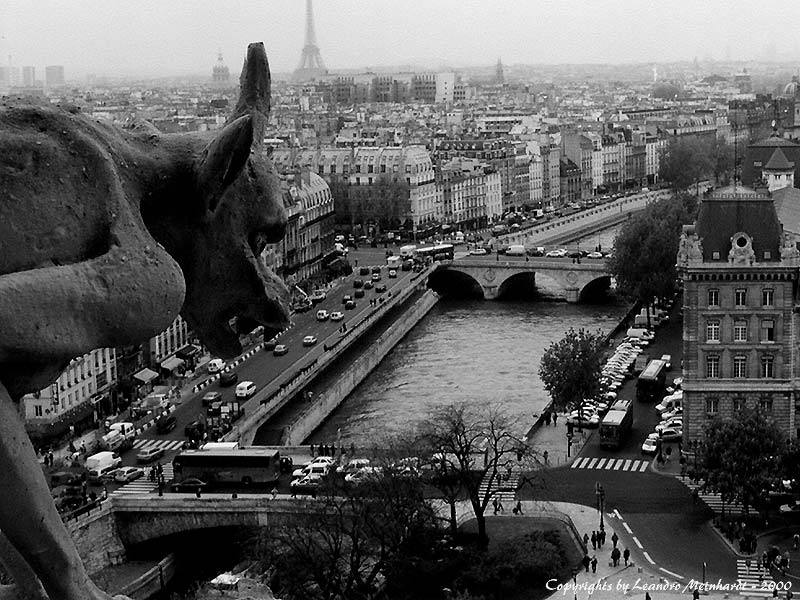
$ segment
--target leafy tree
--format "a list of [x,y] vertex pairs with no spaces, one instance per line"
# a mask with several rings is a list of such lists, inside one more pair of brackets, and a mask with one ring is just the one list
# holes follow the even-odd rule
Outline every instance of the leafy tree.
[[347,485],[342,480],[332,479],[309,504],[307,514],[286,524],[276,523],[255,543],[255,554],[272,575],[270,585],[279,597],[301,600],[368,600],[380,597],[382,580],[395,568],[398,561],[410,560],[420,548],[427,548],[436,523],[432,510],[423,497],[421,482],[417,479],[386,471],[383,475],[358,486]]
[[708,146],[701,140],[694,136],[679,137],[675,135],[661,153],[659,165],[659,176],[661,180],[669,182],[676,191],[686,190],[712,173],[712,163]]
[[621,228],[614,242],[614,250],[607,263],[609,269],[616,279],[618,291],[648,307],[653,300],[671,297],[675,293],[677,276],[676,259],[682,225],[692,222],[696,208],[696,198],[687,194],[681,194],[674,198],[665,199],[649,206],[644,210],[630,218]]
[[551,343],[542,357],[539,369],[539,376],[552,399],[554,408],[560,411],[570,410],[579,405],[584,399],[597,398],[602,391],[600,380],[605,344],[605,335],[600,331],[593,333],[581,328],[577,332],[571,327],[560,341]]
[[[505,472],[519,459],[529,460],[532,467],[536,461],[524,440],[512,433],[512,420],[497,408],[490,408],[484,412],[476,411],[464,405],[451,405],[434,412],[421,426],[420,444],[425,444],[427,460],[423,459],[423,468],[428,471],[430,484],[440,490],[451,507],[451,528],[455,529],[455,502],[458,498],[458,488],[469,501],[476,519],[478,530],[478,546],[484,550],[488,544],[486,529],[485,512],[492,499],[495,485],[501,482]],[[488,480],[488,485],[482,492],[481,487],[482,480]]]
[[700,454],[700,462],[698,466],[705,488],[718,491],[725,503],[739,502],[747,509],[758,504],[765,490],[769,489],[781,475],[781,457],[786,448],[785,435],[771,420],[755,409],[745,409],[737,414],[735,419],[714,419],[706,428],[704,445]]

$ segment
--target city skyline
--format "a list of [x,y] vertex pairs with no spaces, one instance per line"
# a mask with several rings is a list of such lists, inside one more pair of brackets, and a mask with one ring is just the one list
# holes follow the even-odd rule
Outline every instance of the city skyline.
[[[792,35],[793,24],[800,20],[800,6],[767,1],[760,12],[765,15],[780,14],[780,19],[750,19],[743,3],[712,1],[698,6],[682,0],[664,5],[654,2],[620,1],[564,4],[546,0],[531,2],[512,0],[499,5],[483,0],[442,0],[436,3],[347,0],[331,0],[314,4],[316,36],[324,61],[331,71],[414,65],[433,68],[491,66],[500,58],[504,64],[546,64],[659,63],[694,60],[800,60],[800,48]],[[70,80],[92,73],[101,76],[174,76],[208,74],[220,50],[232,73],[238,72],[247,43],[264,40],[274,73],[291,73],[300,60],[305,28],[305,3],[298,0],[275,0],[261,4],[244,2],[220,3],[178,1],[164,5],[148,0],[134,4],[86,2],[68,5],[50,0],[33,5],[14,0],[0,8],[0,49],[3,65],[26,66],[64,65]]]

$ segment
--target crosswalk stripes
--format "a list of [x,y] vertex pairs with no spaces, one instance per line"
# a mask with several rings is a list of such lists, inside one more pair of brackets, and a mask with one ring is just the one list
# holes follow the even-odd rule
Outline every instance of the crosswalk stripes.
[[692,490],[698,489],[698,497],[713,511],[720,514],[725,513],[726,515],[737,516],[744,514],[743,506],[739,503],[722,503],[721,494],[709,492],[704,492],[700,490],[703,482],[701,480],[695,483],[690,480],[679,475],[675,475],[676,478],[680,479],[685,486]]
[[[148,476],[149,468],[145,470],[145,476],[124,485],[110,493],[110,496],[129,495],[138,495],[151,493],[158,488],[157,483],[149,480]],[[174,475],[172,463],[162,464],[163,470],[164,480],[168,482],[173,479]]]
[[755,559],[750,560],[749,568],[746,559],[737,559],[737,580],[742,583],[740,594],[746,597],[759,598],[769,598],[773,597],[772,590],[768,587],[773,578],[764,571],[757,568]]
[[[508,506],[510,511],[515,499],[516,491],[520,475],[519,471],[513,469],[507,479],[505,473],[498,473],[491,485],[492,496],[500,500],[500,502]],[[487,470],[479,487],[479,497],[484,498],[489,489],[490,472]]]
[[575,460],[570,468],[575,469],[585,469],[604,470],[634,472],[645,472],[649,467],[651,461],[647,460],[601,457],[583,457]]
[[165,451],[180,449],[184,442],[180,440],[159,440],[142,438],[138,438],[134,443],[133,447],[138,450],[153,448],[159,448]]

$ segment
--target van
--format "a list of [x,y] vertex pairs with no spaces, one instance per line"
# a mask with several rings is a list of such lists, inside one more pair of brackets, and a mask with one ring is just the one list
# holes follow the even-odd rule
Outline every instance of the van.
[[463,243],[465,240],[465,236],[463,232],[459,231],[458,230],[455,234],[455,242],[458,243]]
[[214,374],[220,372],[226,365],[225,361],[218,358],[216,358],[209,361],[207,367],[209,373]]
[[121,452],[129,449],[133,447],[134,437],[125,437],[117,430],[113,430],[102,436],[100,443],[100,446],[110,451]]
[[505,252],[506,256],[525,256],[526,251],[524,245],[511,245],[507,248]]
[[416,245],[406,245],[399,248],[399,254],[401,258],[411,258],[414,256],[416,249]]
[[399,256],[391,256],[387,258],[387,267],[391,269],[395,269],[400,268],[403,259]]
[[671,355],[669,354],[665,354],[661,356],[660,360],[661,360],[665,363],[665,367],[667,370],[671,369],[672,364],[671,361]]
[[116,452],[108,451],[103,451],[88,457],[85,464],[89,481],[96,483],[101,482],[103,478],[122,464],[122,459]]
[[135,428],[133,422],[117,422],[109,424],[109,431],[116,431],[120,433],[123,437],[128,438],[135,438]]
[[243,381],[236,386],[235,395],[238,398],[248,398],[252,396],[256,391],[256,386],[254,382],[250,381]]

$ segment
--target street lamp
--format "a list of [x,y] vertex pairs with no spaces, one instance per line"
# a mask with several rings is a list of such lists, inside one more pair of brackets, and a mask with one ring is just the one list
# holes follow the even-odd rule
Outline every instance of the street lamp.
[[599,525],[600,531],[604,531],[604,502],[605,494],[603,486],[600,482],[596,482],[596,492],[597,504],[598,510],[600,514],[600,521]]

